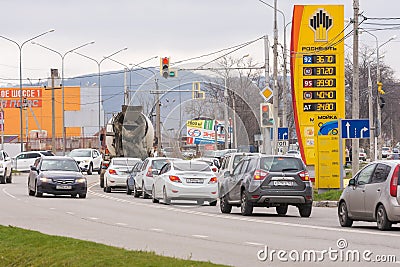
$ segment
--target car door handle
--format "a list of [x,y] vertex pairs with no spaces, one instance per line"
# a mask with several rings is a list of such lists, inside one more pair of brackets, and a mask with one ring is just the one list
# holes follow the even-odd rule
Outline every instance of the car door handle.
[[381,191],[380,187],[378,190],[377,188],[377,192],[380,192]]

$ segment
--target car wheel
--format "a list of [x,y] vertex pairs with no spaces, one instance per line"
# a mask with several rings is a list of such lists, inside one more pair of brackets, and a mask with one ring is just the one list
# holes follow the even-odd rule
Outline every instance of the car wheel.
[[353,223],[353,220],[350,219],[348,215],[348,212],[346,203],[343,201],[339,204],[338,213],[339,221],[341,226],[344,227],[351,227]]
[[248,216],[252,215],[253,210],[253,206],[252,203],[249,202],[246,195],[244,191],[243,191],[241,195],[241,214],[244,216]]
[[280,205],[282,206],[277,206],[276,209],[277,214],[280,215],[286,215],[286,214],[288,210],[288,205]]
[[35,195],[35,191],[31,190],[28,185],[28,192],[29,196],[34,196]]
[[135,184],[134,183],[134,187],[133,194],[135,198],[138,198],[140,196],[140,192],[138,192],[138,190]]
[[0,184],[5,184],[6,182],[6,177],[4,173],[4,176],[0,176]]
[[92,163],[90,163],[88,168],[87,173],[89,175],[91,175],[93,171],[93,167]]
[[230,213],[232,209],[232,205],[229,204],[227,199],[226,195],[221,198],[220,199],[220,209],[222,213]]
[[111,193],[112,189],[111,191],[111,186],[110,188],[107,184],[105,187],[105,192],[107,193]]
[[377,210],[376,216],[377,224],[379,230],[390,230],[392,223],[388,220],[386,211],[383,205],[380,205]]
[[163,191],[163,203],[167,205],[169,205],[171,202],[172,201],[168,198],[166,189],[164,186]]
[[130,189],[128,183],[127,185],[126,194],[128,195],[132,195],[132,190]]
[[301,217],[309,217],[311,214],[312,208],[312,204],[303,204],[298,207],[299,211]]
[[155,198],[155,189],[153,185],[152,190],[152,202],[155,203],[159,203],[159,200]]
[[42,197],[43,195],[43,193],[39,192],[38,189],[37,183],[35,183],[35,196],[38,197]]
[[103,188],[104,188],[104,176],[102,179],[100,176],[100,187]]
[[217,200],[213,201],[210,201],[209,204],[211,206],[216,206],[217,204]]
[[203,205],[204,203],[204,201],[202,200],[197,200],[197,205]]
[[149,197],[150,196],[146,193],[144,185],[144,182],[142,182],[142,195],[143,199],[148,199]]
[[11,169],[9,177],[6,179],[6,183],[12,183],[12,169]]
[[100,176],[101,172],[102,169],[101,168],[102,164],[101,162],[98,170],[98,173]]
[[86,193],[81,193],[83,194],[79,194],[79,198],[86,198],[87,193],[86,195]]

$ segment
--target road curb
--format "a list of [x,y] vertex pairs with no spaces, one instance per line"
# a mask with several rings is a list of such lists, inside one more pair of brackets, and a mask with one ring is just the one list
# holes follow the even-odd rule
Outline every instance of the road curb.
[[314,201],[313,204],[314,207],[337,207],[338,205],[338,201]]

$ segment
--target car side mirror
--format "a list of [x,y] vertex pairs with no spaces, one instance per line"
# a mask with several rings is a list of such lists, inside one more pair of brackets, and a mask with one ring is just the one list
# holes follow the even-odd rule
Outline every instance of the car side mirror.
[[355,186],[356,184],[356,183],[355,179],[350,179],[349,182],[349,184],[347,185],[351,186]]

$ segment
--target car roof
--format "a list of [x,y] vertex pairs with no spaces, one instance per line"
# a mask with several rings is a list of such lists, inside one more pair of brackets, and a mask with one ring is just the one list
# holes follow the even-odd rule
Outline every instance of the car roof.
[[71,157],[67,156],[44,156],[44,155],[40,158],[45,159],[60,160],[66,160],[64,159],[71,160],[75,160]]

